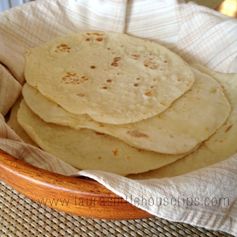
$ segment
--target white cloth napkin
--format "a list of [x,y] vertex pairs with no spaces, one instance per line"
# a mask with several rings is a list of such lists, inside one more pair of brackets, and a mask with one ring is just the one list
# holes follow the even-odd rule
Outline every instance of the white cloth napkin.
[[[187,4],[173,0],[67,0],[38,0],[20,7],[15,8],[0,14],[0,111],[5,115],[20,93],[20,86],[24,81],[23,73],[24,67],[24,54],[27,48],[38,45],[59,35],[86,30],[95,30],[125,32],[137,36],[156,40],[166,45],[181,55],[190,62],[198,62],[220,72],[237,72],[237,19],[226,17],[210,9],[192,4]],[[180,176],[171,178],[140,180],[134,180],[110,173],[90,170],[77,172],[78,170],[33,146],[23,143],[16,133],[7,126],[2,115],[0,113],[0,149],[18,158],[23,159],[36,166],[67,175],[78,174],[90,177],[101,183],[118,195],[134,205],[152,214],[172,221],[183,222],[211,229],[224,231],[237,236],[237,154],[227,160],[212,166]],[[223,201],[217,205],[210,205],[210,200]]]

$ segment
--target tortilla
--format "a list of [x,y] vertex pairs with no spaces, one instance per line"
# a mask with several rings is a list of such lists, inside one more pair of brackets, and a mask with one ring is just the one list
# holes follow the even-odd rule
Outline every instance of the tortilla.
[[7,122],[8,126],[10,126],[21,139],[25,142],[29,144],[37,146],[20,125],[17,120],[17,113],[20,105],[21,99],[18,99],[17,101],[11,109],[9,120]]
[[214,135],[200,146],[201,147],[191,154],[180,160],[156,170],[142,174],[138,175],[132,175],[131,178],[139,179],[158,178],[175,176],[184,174],[198,169],[203,168],[216,163],[224,160],[237,153],[237,74],[227,74],[217,73],[197,64],[196,68],[214,77],[217,81],[221,83],[229,99],[232,106],[232,110],[230,115],[225,124],[220,128],[217,131]]
[[56,39],[41,46],[30,50],[26,58],[25,76],[26,80],[31,86],[36,88],[45,96],[61,106],[69,112],[76,114],[87,114],[96,121],[105,123],[116,124],[122,124],[135,122],[143,120],[159,114],[168,108],[174,101],[180,97],[191,88],[195,80],[193,73],[187,63],[182,60],[179,56],[157,43],[119,33],[88,32],[86,33],[78,33]]
[[47,122],[71,127],[76,129],[81,128],[86,128],[110,135],[120,139],[130,145],[138,148],[166,154],[184,154],[191,151],[199,144],[210,137],[226,120],[230,113],[231,108],[220,84],[214,79],[207,75],[194,70],[194,74],[196,79],[192,89],[179,99],[163,113],[159,115],[136,123],[121,125],[114,125],[96,122],[87,115],[76,115],[68,112],[42,95],[35,89],[26,84],[23,88],[23,94],[25,101],[32,111],[38,115],[42,119]]
[[127,174],[143,172],[161,167],[177,160],[183,156],[177,155],[164,155],[152,152],[136,149],[119,140],[109,136],[86,129],[76,130],[68,127],[51,124],[45,122],[32,112],[23,101],[21,104],[17,117],[20,124],[31,138],[43,149],[79,169],[93,169],[113,172],[122,175],[127,175]]

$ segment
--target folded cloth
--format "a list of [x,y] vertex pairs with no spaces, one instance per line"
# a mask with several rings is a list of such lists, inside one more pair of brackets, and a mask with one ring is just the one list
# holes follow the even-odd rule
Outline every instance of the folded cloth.
[[15,102],[21,92],[21,86],[19,83],[10,73],[4,66],[0,64],[0,94],[1,98],[0,103],[0,112],[4,115],[6,115],[9,110]]
[[[38,0],[20,7],[15,8],[0,14],[0,69],[5,73],[0,73],[0,85],[7,89],[8,93],[0,88],[0,111],[4,115],[14,103],[19,93],[20,84],[24,84],[24,54],[28,48],[36,46],[57,36],[73,32],[79,32],[85,30],[95,30],[125,32],[129,34],[158,41],[164,44],[181,55],[190,62],[197,62],[217,71],[228,73],[233,72],[237,73],[237,23],[235,19],[226,17],[212,10],[191,3],[187,4],[173,0],[158,1],[154,0],[59,0],[52,1],[48,0]],[[180,176],[171,178],[136,180],[105,172],[89,170],[80,171],[36,147],[24,143],[21,139],[5,122],[4,117],[0,114],[0,149],[19,159],[23,159],[36,166],[67,175],[73,175],[77,174],[87,176],[96,180],[104,185],[115,193],[134,205],[152,214],[172,221],[183,222],[211,229],[224,231],[237,236],[237,154],[227,160],[209,167]],[[217,205],[210,205],[210,200],[216,200]],[[13,77],[17,82],[13,82]]]

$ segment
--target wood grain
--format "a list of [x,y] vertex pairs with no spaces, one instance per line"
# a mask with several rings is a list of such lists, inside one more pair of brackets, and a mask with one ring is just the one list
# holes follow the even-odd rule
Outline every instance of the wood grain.
[[146,212],[135,207],[113,193],[95,181],[84,178],[69,177],[57,174],[31,166],[25,162],[12,157],[0,151],[0,179],[2,180],[24,195],[37,202],[52,208],[69,213],[92,218],[117,219],[133,219],[150,217],[151,215]]

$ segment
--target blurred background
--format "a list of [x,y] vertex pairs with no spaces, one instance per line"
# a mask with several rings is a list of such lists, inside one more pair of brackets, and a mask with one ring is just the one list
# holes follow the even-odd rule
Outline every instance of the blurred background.
[[31,1],[32,0],[0,0],[0,11],[3,11],[15,6],[17,6],[24,3]]
[[[208,7],[219,11],[226,15],[230,16],[237,17],[237,0],[193,0],[193,2],[195,2],[201,5],[207,6]],[[8,9],[12,7],[17,6],[24,3],[32,1],[33,0],[0,0],[0,12]]]

